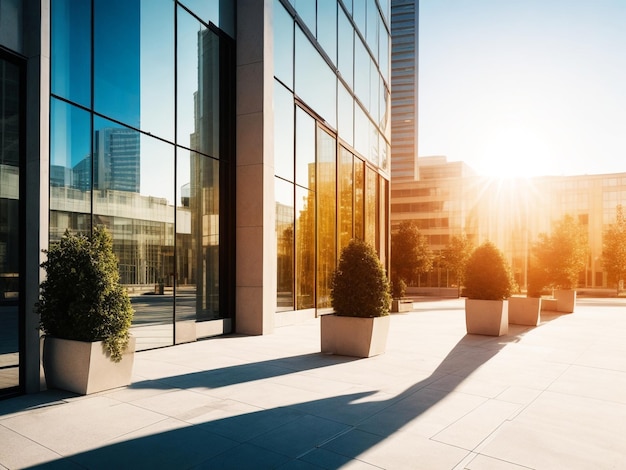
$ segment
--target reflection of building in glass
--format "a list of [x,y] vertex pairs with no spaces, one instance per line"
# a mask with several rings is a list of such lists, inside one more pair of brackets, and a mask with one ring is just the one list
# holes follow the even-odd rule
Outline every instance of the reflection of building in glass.
[[[104,128],[95,131],[95,155],[93,161],[94,187],[100,189],[110,189],[119,191],[140,192],[140,134],[130,129],[118,128]],[[87,181],[86,177],[78,180]],[[82,167],[88,169],[88,164]],[[79,173],[76,168],[74,173]]]
[[[549,176],[504,181],[477,176],[464,162],[447,162],[445,157],[420,157],[420,181],[395,183],[391,195],[391,219],[392,229],[404,220],[414,220],[436,254],[445,248],[452,236],[467,235],[476,245],[490,240],[502,250],[511,265],[518,284],[526,287],[529,254],[540,233],[549,233],[553,223],[567,214],[573,215],[588,231],[590,254],[586,271],[580,274],[579,287],[608,288],[607,277],[601,265],[603,231],[615,221],[617,204],[626,205],[626,173],[597,175],[561,176]],[[424,276],[424,283],[445,282],[445,276]]]

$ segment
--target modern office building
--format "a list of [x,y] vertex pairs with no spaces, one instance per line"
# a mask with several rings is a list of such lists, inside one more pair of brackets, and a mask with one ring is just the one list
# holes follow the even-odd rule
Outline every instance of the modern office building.
[[[445,157],[433,157],[420,157],[420,181],[393,183],[391,195],[391,220],[392,232],[403,219],[415,221],[436,255],[445,248],[453,236],[465,235],[477,245],[489,240],[501,249],[511,266],[518,283],[522,288],[526,287],[530,250],[541,232],[549,234],[554,223],[567,214],[574,216],[588,230],[589,254],[586,270],[580,275],[579,288],[611,288],[601,262],[604,232],[610,224],[615,222],[618,204],[626,207],[626,173],[565,176],[548,176],[503,180],[481,177],[463,162],[448,162]],[[422,278],[425,285],[446,286],[447,276],[435,272]]]
[[392,32],[391,79],[392,88],[391,103],[391,133],[393,143],[391,157],[391,168],[392,184],[401,181],[412,181],[419,178],[419,169],[417,160],[418,152],[418,56],[419,34],[419,0],[392,0],[391,28]]
[[[131,294],[136,312],[133,327],[139,349],[171,345],[235,331],[245,334],[270,334],[276,326],[325,313],[329,306],[329,280],[342,247],[355,236],[373,243],[385,264],[389,262],[390,98],[391,3],[385,0],[8,0],[0,3],[0,394],[38,391],[40,387],[39,335],[33,310],[44,273],[39,266],[45,255],[41,251],[69,230],[88,234],[94,225],[105,225],[112,233],[122,279]],[[157,286],[164,285],[164,295],[154,295]]]

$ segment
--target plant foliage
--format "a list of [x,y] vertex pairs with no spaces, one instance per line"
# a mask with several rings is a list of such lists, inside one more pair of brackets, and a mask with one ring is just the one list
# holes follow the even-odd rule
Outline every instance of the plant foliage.
[[616,283],[619,292],[619,281],[626,279],[626,217],[622,205],[618,205],[615,223],[611,224],[605,231],[603,235],[603,243],[602,264],[608,275],[609,281]]
[[413,221],[407,220],[400,223],[398,230],[392,234],[391,243],[391,269],[394,279],[398,278],[406,281],[411,285],[415,285],[420,274],[428,272],[432,269],[434,257],[432,251],[429,246],[426,237],[420,233],[419,229]]
[[118,261],[113,251],[111,236],[105,228],[95,227],[91,238],[66,231],[60,241],[51,246],[47,252],[47,260],[40,265],[47,271],[47,276],[40,286],[40,300],[37,306],[37,311],[40,316],[40,326],[45,334],[65,339],[84,341],[102,341],[114,361],[119,361],[128,342],[133,312],[128,294],[119,282]]
[[392,295],[393,299],[402,299],[405,295],[407,286],[405,282],[402,278],[397,278],[392,281],[391,286]]
[[373,247],[362,240],[353,239],[342,251],[338,266],[332,275],[331,296],[331,303],[336,315],[363,317],[377,317],[387,315],[389,311],[390,299],[390,285],[384,269]]
[[533,253],[536,261],[535,268],[544,273],[537,273],[537,278],[543,278],[549,287],[553,288],[572,289],[577,286],[579,274],[585,269],[588,252],[587,234],[585,228],[572,216],[567,214],[556,223],[551,234],[540,234],[538,240],[533,247]]
[[449,243],[442,253],[442,261],[443,266],[450,270],[456,280],[457,285],[459,289],[464,280],[464,277],[466,265],[474,249],[473,243],[465,235],[452,237]]
[[498,250],[492,242],[486,242],[475,249],[466,264],[465,277],[465,292],[467,297],[471,299],[494,300],[502,300],[508,298],[510,295],[515,283],[512,277],[510,268],[499,249]]

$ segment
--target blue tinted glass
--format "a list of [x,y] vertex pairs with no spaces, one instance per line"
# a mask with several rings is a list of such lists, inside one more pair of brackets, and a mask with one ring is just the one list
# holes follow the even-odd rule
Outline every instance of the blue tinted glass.
[[366,107],[369,109],[370,91],[369,93],[370,70],[370,57],[365,47],[360,39],[356,36],[355,41],[355,58],[354,62],[355,72],[355,77],[354,92]]
[[365,37],[366,29],[366,0],[357,0],[354,2],[353,13],[353,19],[357,27],[361,33],[363,37]]
[[367,7],[367,23],[366,38],[368,45],[374,56],[378,61],[378,23],[380,16],[376,5],[375,0],[368,0]]
[[295,8],[298,14],[302,19],[311,32],[315,35],[316,33],[316,2],[313,0],[295,0]]
[[339,137],[349,144],[350,146],[354,146],[354,135],[353,128],[354,124],[353,111],[353,103],[354,101],[352,96],[341,83],[338,87],[338,129]]
[[90,2],[79,0],[56,0],[52,2],[51,19],[51,92],[62,97],[87,107],[91,107],[91,20],[91,11]]
[[219,110],[220,106],[219,83],[219,37],[181,8],[178,10],[177,49],[178,53],[177,78],[177,144],[181,145],[214,157],[219,157]]
[[279,83],[274,81],[274,134],[275,156],[274,166],[276,175],[290,181],[294,181],[294,101],[292,93]]
[[301,98],[335,129],[336,127],[336,76],[299,28],[296,30],[296,61],[295,65],[296,73],[295,84],[296,94]]
[[139,127],[140,119],[140,2],[124,0],[94,0],[94,110],[133,127]]
[[317,4],[318,14],[318,25],[317,38],[322,47],[334,64],[337,64],[337,0],[318,0]]
[[354,109],[354,114],[355,118],[354,123],[355,148],[363,157],[368,157],[369,151],[369,135],[370,131],[369,124],[369,120],[366,114],[358,104],[355,104]]
[[339,9],[338,24],[338,67],[341,75],[351,89],[353,88],[354,54],[354,31],[351,23],[343,11],[343,9]]
[[293,89],[293,66],[294,30],[294,22],[290,14],[284,8],[279,0],[274,0],[274,26],[273,30],[274,36],[274,72],[275,76],[291,89]]
[[86,191],[91,189],[91,152],[90,148],[91,134],[90,114],[83,110],[52,97],[51,101],[50,122],[50,186],[62,186],[78,188]]
[[380,31],[379,54],[379,67],[385,81],[389,84],[389,36],[385,27],[380,23]]
[[379,118],[379,88],[380,76],[374,62],[370,60],[370,90],[369,111],[372,118],[374,122],[378,122]]

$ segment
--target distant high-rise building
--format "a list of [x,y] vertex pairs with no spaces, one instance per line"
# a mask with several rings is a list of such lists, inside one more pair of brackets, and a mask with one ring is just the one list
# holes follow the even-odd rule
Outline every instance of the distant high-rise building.
[[132,129],[120,128],[104,128],[96,132],[96,151],[94,161],[94,188],[134,192],[140,192],[140,134]]
[[391,66],[391,137],[392,141],[391,160],[391,181],[408,180],[416,180],[419,176],[417,157],[418,131],[418,34],[419,0],[391,0],[391,29],[392,43]]

